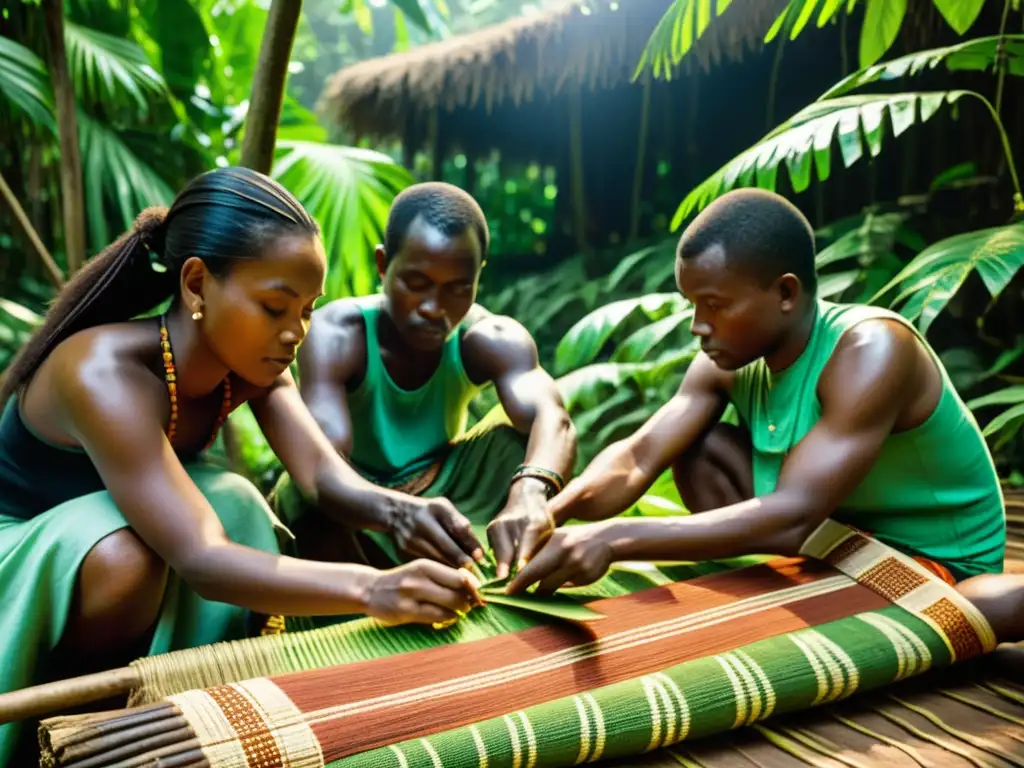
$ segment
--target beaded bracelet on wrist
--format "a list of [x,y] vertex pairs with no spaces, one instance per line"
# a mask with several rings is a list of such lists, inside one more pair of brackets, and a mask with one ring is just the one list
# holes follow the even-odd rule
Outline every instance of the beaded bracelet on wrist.
[[540,480],[548,486],[548,497],[550,498],[559,493],[564,487],[564,480],[560,474],[551,470],[539,466],[522,464],[516,470],[511,479],[511,484],[522,478],[532,478]]

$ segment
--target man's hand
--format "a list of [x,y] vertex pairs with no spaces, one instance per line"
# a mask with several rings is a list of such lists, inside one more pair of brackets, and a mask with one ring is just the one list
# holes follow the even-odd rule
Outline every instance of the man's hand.
[[424,623],[446,625],[455,621],[460,614],[484,603],[478,591],[479,584],[474,576],[466,570],[454,570],[443,565],[425,560],[418,560],[413,562],[379,573],[366,592],[366,613],[387,625],[411,623]]
[[484,561],[483,548],[473,533],[470,523],[447,498],[426,498],[411,497],[401,500],[390,516],[389,530],[399,548],[406,553],[415,557],[423,557],[461,568],[475,561],[479,563]]
[[515,594],[538,582],[537,594],[550,594],[564,585],[581,586],[594,582],[601,578],[616,559],[612,544],[614,523],[596,523],[561,528],[554,532],[535,558],[522,568],[506,589],[506,594]]
[[553,518],[547,508],[548,504],[544,482],[532,478],[523,478],[513,485],[505,509],[488,525],[487,534],[497,565],[497,579],[505,579],[509,575],[513,562],[520,569],[524,567],[526,561],[551,535],[556,527]]

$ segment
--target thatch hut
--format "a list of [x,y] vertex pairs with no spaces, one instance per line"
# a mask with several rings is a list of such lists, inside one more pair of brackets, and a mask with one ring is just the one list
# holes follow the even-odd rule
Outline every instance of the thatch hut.
[[[536,162],[555,169],[559,189],[554,211],[558,231],[576,242],[547,242],[548,253],[585,245],[598,246],[662,232],[680,197],[747,145],[814,99],[857,66],[857,20],[848,24],[845,16],[827,28],[811,30],[790,41],[784,33],[766,47],[763,36],[787,0],[732,0],[721,16],[712,20],[671,80],[634,77],[647,42],[672,0],[574,0],[558,8],[408,51],[358,63],[336,73],[327,83],[319,105],[323,116],[353,138],[402,143],[408,163],[418,150],[433,158],[432,177],[438,179],[442,159],[461,153],[469,159],[462,185],[474,191],[473,161],[499,149],[504,179],[512,177],[519,163]],[[851,170],[856,201],[839,187],[805,202],[817,224],[854,210],[878,190],[906,188],[908,175],[889,162],[884,170],[863,162]],[[956,41],[931,0],[910,0],[900,39],[888,55]],[[990,34],[999,24],[998,7],[984,12],[971,34]],[[923,176],[943,169],[924,168],[909,155],[906,167]]]
[[427,151],[439,168],[441,158],[459,151],[473,159],[498,148],[504,162],[533,161],[556,167],[562,196],[564,219],[581,243],[586,232],[597,240],[634,233],[640,225],[639,191],[645,180],[636,168],[651,172],[666,158],[686,164],[686,132],[679,117],[696,109],[696,92],[687,93],[681,77],[756,55],[767,29],[786,0],[734,0],[722,17],[712,22],[671,82],[633,77],[649,37],[671,0],[604,0],[583,5],[577,2],[405,52],[362,62],[339,71],[326,85],[320,104],[323,116],[356,138],[401,142],[408,158],[414,151]]

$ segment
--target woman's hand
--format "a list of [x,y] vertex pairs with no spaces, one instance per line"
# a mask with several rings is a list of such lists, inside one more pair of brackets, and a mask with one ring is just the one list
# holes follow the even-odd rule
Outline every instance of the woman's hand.
[[366,598],[366,613],[387,625],[410,623],[449,624],[457,620],[458,614],[468,612],[472,607],[483,604],[477,579],[467,570],[453,568],[431,560],[421,559],[386,571],[381,571],[368,588]]

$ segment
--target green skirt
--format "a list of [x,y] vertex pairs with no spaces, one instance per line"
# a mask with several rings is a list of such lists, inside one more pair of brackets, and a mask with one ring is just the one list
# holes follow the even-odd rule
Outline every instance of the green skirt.
[[[0,619],[0,692],[9,692],[36,684],[46,668],[50,651],[58,645],[68,619],[80,566],[87,555],[102,538],[129,526],[108,492],[103,491],[72,499],[29,520],[0,515],[0,593],[5,597]],[[172,573],[169,578],[148,654],[152,655],[245,637],[249,618],[247,609],[202,599]],[[239,475],[206,463],[186,467],[193,481],[215,509],[230,538],[239,544],[278,554],[281,528],[257,488]],[[8,765],[22,729],[19,723],[0,725],[0,765]]]

